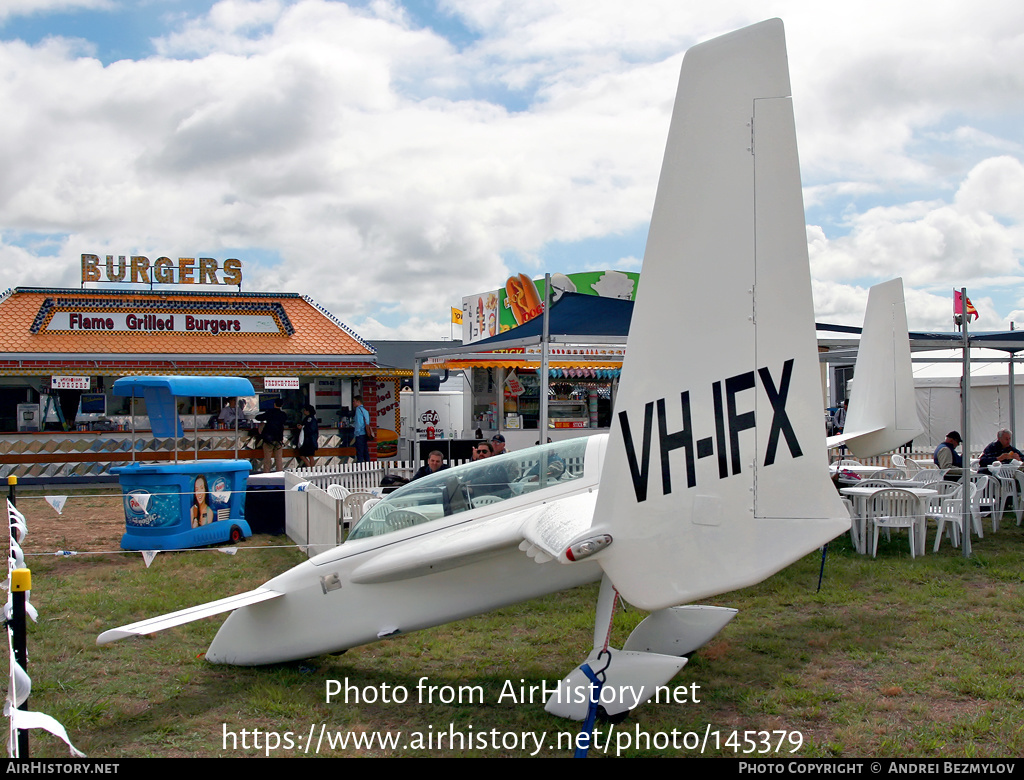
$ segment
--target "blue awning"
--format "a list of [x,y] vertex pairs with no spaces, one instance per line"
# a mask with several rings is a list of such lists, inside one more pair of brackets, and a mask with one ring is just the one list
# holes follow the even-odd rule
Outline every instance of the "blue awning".
[[111,391],[114,395],[144,398],[154,437],[183,436],[183,426],[178,418],[175,397],[233,397],[254,395],[254,390],[250,380],[239,377],[184,376],[144,376],[140,377],[126,377],[116,380]]

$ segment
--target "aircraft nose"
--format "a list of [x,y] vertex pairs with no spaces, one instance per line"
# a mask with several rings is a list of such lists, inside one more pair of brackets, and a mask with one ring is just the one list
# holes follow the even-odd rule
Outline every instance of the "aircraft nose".
[[269,633],[266,627],[260,628],[259,621],[253,619],[250,606],[233,611],[217,633],[206,654],[206,660],[212,663],[248,666],[271,662],[260,659],[262,640]]

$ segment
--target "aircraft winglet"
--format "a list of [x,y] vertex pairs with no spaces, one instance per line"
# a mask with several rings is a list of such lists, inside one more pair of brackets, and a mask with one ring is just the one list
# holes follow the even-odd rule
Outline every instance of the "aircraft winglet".
[[850,521],[828,476],[804,215],[784,30],[776,18],[695,46],[684,57],[661,175],[602,476],[593,533],[609,533],[615,542],[595,556],[625,599],[649,611],[679,605],[758,582],[848,529]]
[[869,457],[893,450],[924,432],[917,413],[903,284],[901,277],[874,286],[870,289],[856,365],[852,390],[843,433],[828,439],[828,447],[844,445],[858,458]]

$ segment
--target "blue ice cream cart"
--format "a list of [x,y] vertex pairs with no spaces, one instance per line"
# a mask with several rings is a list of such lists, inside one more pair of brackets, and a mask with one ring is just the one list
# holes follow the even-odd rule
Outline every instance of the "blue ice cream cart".
[[[176,397],[234,397],[254,395],[250,380],[236,377],[154,376],[150,377],[128,377],[117,380],[112,389],[113,395],[132,397],[132,464],[110,469],[118,475],[123,494],[126,528],[120,547],[129,550],[171,550],[237,541],[251,536],[250,527],[244,518],[245,491],[250,462],[238,459],[238,422],[235,418],[235,459],[199,459],[198,438],[198,415],[196,419],[194,460],[178,462],[178,438],[184,436],[184,428],[177,411]],[[174,462],[135,462],[134,398],[144,398],[154,438],[174,438]]]

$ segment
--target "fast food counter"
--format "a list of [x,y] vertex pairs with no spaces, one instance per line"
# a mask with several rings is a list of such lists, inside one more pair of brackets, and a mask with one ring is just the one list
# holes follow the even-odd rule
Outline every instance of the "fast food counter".
[[[0,477],[9,476],[51,478],[92,478],[109,476],[111,467],[122,466],[132,462],[132,435],[130,431],[92,431],[0,433]],[[153,437],[150,430],[136,431],[134,445],[135,461],[173,460],[175,439]],[[234,431],[199,429],[199,459],[234,458]],[[339,465],[343,460],[355,455],[354,447],[341,447],[341,439],[336,431],[321,429],[316,463],[324,466]],[[194,458],[196,449],[194,432],[186,429],[186,435],[178,438],[177,443],[180,461]],[[262,462],[262,449],[255,449],[244,431],[239,438],[238,457]],[[294,449],[285,449],[286,467],[295,466],[286,459],[294,457]]]

